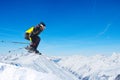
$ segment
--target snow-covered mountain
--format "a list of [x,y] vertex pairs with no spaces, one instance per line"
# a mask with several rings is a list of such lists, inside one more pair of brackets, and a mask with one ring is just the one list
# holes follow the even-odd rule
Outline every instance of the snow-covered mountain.
[[120,54],[114,54],[110,56],[99,55],[93,56],[86,57],[88,56],[79,56],[81,55],[63,57],[59,57],[53,56],[55,57],[49,57],[45,55],[41,55],[29,53],[22,49],[18,51],[11,51],[10,54],[4,56],[0,56],[0,80],[120,80]]
[[73,74],[77,77],[80,79],[78,80],[120,80],[120,54],[115,54],[115,52],[112,56],[108,56],[100,55],[92,56],[88,57],[84,56],[71,56],[62,58],[58,63],[62,68],[68,71]]
[[78,80],[75,76],[68,72],[64,70],[55,63],[54,62],[50,60],[50,58],[44,55],[41,55],[29,53],[24,50],[20,50],[22,51],[15,51],[17,52],[13,51],[11,54],[4,56],[0,56],[0,80]]

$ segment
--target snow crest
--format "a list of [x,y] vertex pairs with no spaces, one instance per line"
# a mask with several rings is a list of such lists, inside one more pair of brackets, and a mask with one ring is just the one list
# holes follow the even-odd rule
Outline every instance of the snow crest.
[[18,54],[12,54],[5,56],[0,56],[0,80],[77,80],[74,75],[73,75],[59,67],[58,65],[49,59],[50,58],[44,55],[40,55],[36,54],[28,53],[24,51],[22,53]]
[[5,56],[0,56],[0,80],[120,80],[120,54],[118,54],[114,53],[113,55],[109,56],[100,55],[92,56],[86,57],[88,56],[81,56],[75,55],[77,56],[59,57],[49,57],[45,55],[40,55],[29,53],[23,50],[18,51],[20,52],[17,51]]

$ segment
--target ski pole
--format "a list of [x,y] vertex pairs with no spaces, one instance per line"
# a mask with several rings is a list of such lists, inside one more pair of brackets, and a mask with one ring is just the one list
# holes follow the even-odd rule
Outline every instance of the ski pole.
[[8,42],[10,41],[5,41],[1,40],[0,42],[3,43],[7,43],[5,42],[10,43],[21,44],[28,44],[30,43],[22,42],[18,42],[14,41]]
[[11,50],[8,51],[9,53],[14,52],[25,48],[17,48],[19,49]]

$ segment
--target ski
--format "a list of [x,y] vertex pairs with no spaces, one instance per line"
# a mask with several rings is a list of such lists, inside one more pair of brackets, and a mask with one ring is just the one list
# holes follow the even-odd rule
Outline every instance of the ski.
[[26,49],[28,53],[32,53],[42,55],[42,53],[41,53],[37,50],[31,50],[27,47],[25,47],[25,51]]

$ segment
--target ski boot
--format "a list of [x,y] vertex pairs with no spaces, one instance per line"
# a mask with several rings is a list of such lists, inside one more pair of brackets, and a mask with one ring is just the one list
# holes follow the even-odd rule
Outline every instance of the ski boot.
[[30,46],[25,47],[26,51],[27,49],[29,53],[30,51],[31,53],[35,51],[36,50],[32,47]]
[[37,50],[30,46],[25,47],[26,51],[27,49],[29,53],[33,53],[41,55],[41,53]]
[[43,55],[41,54],[43,53],[41,53],[37,50],[35,50],[35,54]]

